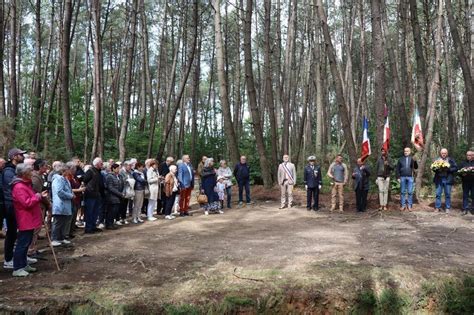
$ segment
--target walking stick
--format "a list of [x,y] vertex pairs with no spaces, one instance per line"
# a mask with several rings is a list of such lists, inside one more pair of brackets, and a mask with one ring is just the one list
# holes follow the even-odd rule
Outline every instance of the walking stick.
[[43,223],[45,227],[46,233],[48,240],[49,245],[52,251],[52,252],[55,262],[58,271],[60,271],[61,270],[59,265],[58,262],[55,252],[54,247],[52,244],[51,238],[49,232],[48,226],[45,222],[43,216]]

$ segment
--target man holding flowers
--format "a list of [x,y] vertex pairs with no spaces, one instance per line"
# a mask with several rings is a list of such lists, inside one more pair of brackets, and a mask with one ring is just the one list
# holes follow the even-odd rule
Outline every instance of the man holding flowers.
[[435,173],[434,180],[436,187],[436,192],[435,209],[440,212],[441,210],[441,197],[444,190],[445,202],[446,213],[449,213],[451,206],[451,189],[454,182],[454,175],[457,171],[457,166],[455,162],[452,158],[448,157],[448,150],[444,148],[440,150],[440,155],[434,162],[431,166],[432,171]]
[[[467,215],[469,211],[474,211],[474,151],[468,151],[466,154],[466,160],[461,163],[459,169],[458,173],[462,179],[463,195],[463,215]],[[469,208],[469,198],[471,198],[471,205]]]

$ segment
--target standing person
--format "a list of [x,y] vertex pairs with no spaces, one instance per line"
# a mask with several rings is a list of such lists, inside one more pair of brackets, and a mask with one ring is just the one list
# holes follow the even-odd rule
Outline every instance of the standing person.
[[182,162],[179,166],[178,171],[178,178],[180,186],[180,197],[179,204],[180,216],[190,216],[189,210],[189,206],[191,194],[194,187],[194,173],[193,168],[191,164],[189,155],[184,155],[182,158]]
[[316,164],[316,157],[311,155],[308,159],[308,163],[304,169],[304,181],[307,197],[307,209],[309,212],[312,208],[315,212],[319,210],[319,193],[322,186],[322,179],[320,166]]
[[41,195],[33,190],[31,181],[33,168],[23,163],[16,164],[16,176],[11,182],[11,196],[17,225],[14,232],[18,231],[17,243],[15,248],[12,267],[6,269],[14,269],[13,274],[14,277],[23,277],[28,276],[30,272],[35,272],[37,268],[29,267],[30,262],[28,258],[27,253],[33,237],[34,231],[42,226],[42,221],[40,205],[43,198],[47,198],[48,192],[44,191]]
[[58,173],[53,176],[52,189],[52,212],[53,216],[52,233],[52,246],[56,246],[67,245],[71,243],[66,237],[69,233],[69,229],[70,225],[68,224],[72,218],[72,200],[74,196],[70,182],[66,178],[74,175],[74,165],[67,165],[63,163],[57,169]]
[[83,197],[83,194],[85,190],[85,187],[76,176],[77,172],[77,164],[75,161],[71,161],[66,164],[67,169],[74,170],[74,172],[70,171],[71,172],[66,172],[65,177],[67,179],[71,186],[74,196],[71,202],[72,210],[72,214],[70,220],[67,225],[66,229],[67,235],[66,233],[66,238],[71,239],[75,237],[74,233],[76,230],[76,221],[79,209],[80,209]]
[[227,204],[227,208],[231,208],[232,187],[232,175],[233,177],[232,171],[225,160],[221,160],[220,162],[220,166],[217,171],[217,175],[223,177],[224,179],[224,183],[226,187],[225,189],[226,193]]
[[226,188],[225,179],[223,176],[218,176],[216,185],[215,190],[218,195],[220,204],[220,208],[222,209],[224,208],[224,204],[226,192]]
[[[48,192],[47,187],[47,183],[45,183],[44,177],[47,171],[47,162],[41,159],[37,159],[33,165],[32,180],[32,187],[35,193],[39,193],[40,194],[44,191]],[[35,229],[32,241],[28,251],[28,255],[33,256],[38,255],[37,246],[38,236],[41,231],[41,227],[36,229]],[[46,215],[46,212],[50,211],[51,205],[49,198],[42,198],[40,205],[41,210],[42,214],[42,219],[44,219]]]
[[85,229],[85,233],[93,233],[102,232],[102,230],[96,227],[97,220],[103,204],[104,194],[104,182],[101,174],[101,170],[103,166],[102,159],[98,157],[93,160],[93,166],[86,171],[83,181],[86,187],[84,195],[85,201],[85,218],[86,224]]
[[3,169],[6,163],[6,161],[2,158],[0,158],[0,232],[3,225],[3,219],[4,215],[3,215],[5,210],[4,197],[3,189],[2,180]]
[[165,161],[159,164],[158,171],[158,172],[160,176],[160,186],[158,198],[157,203],[157,214],[161,216],[164,212],[164,201],[166,197],[164,194],[164,181],[166,177],[166,175],[170,172],[169,168],[173,163],[175,158],[171,157],[167,157]]
[[201,192],[207,196],[208,202],[204,206],[205,211],[205,215],[207,215],[211,212],[216,212],[219,210],[220,213],[223,213],[223,211],[219,209],[219,197],[215,190],[217,179],[216,171],[214,168],[214,162],[213,158],[207,158],[201,173]]
[[14,269],[13,260],[13,251],[17,237],[17,226],[11,185],[16,173],[16,166],[24,162],[24,158],[23,154],[27,152],[25,151],[15,148],[8,151],[8,156],[9,162],[5,164],[2,173],[2,186],[4,201],[4,212],[0,217],[2,224],[5,217],[6,221],[7,231],[4,246],[4,269]]
[[365,212],[367,207],[367,199],[369,188],[369,183],[370,171],[361,158],[357,159],[357,165],[354,169],[352,176],[354,180],[354,188],[356,195],[356,202],[357,212]]
[[448,167],[435,170],[435,175],[433,180],[436,186],[436,191],[435,210],[439,212],[441,211],[441,197],[444,190],[445,200],[445,212],[449,213],[451,206],[451,190],[454,183],[454,175],[457,171],[457,166],[455,162],[452,158],[448,157],[448,150],[444,148],[440,150],[440,156],[435,161],[443,161],[448,163]]
[[105,228],[113,230],[118,228],[114,225],[114,221],[118,213],[122,200],[124,196],[123,189],[123,183],[122,179],[119,174],[120,172],[120,165],[115,163],[111,167],[111,173],[107,174],[106,179],[107,192],[106,193],[107,214]]
[[[468,173],[462,173],[461,176],[462,180],[463,196],[463,215],[467,215],[469,211],[474,211],[474,174],[472,171]],[[460,170],[470,168],[474,170],[474,151],[468,151],[466,154],[466,160],[461,163],[459,167]],[[469,197],[471,200],[471,205],[469,208]]]
[[120,173],[120,178],[123,184],[123,190],[124,198],[121,199],[121,203],[119,208],[119,212],[117,215],[116,225],[127,225],[130,223],[126,220],[127,214],[127,209],[131,214],[133,210],[133,199],[135,195],[134,188],[135,184],[135,180],[132,173],[130,161],[125,161],[122,166]]
[[133,177],[135,181],[134,192],[135,192],[132,217],[132,222],[135,224],[142,223],[144,222],[140,217],[142,207],[144,201],[145,187],[147,184],[144,173],[144,165],[139,162],[137,162],[135,166],[135,170],[133,173]]
[[341,154],[337,155],[335,160],[329,167],[327,174],[328,177],[332,179],[332,185],[333,185],[331,193],[331,207],[330,212],[334,211],[336,208],[336,201],[337,194],[339,197],[339,211],[343,213],[344,201],[344,187],[347,183],[348,179],[348,169],[345,163],[343,163],[343,158]]
[[202,170],[204,167],[204,165],[207,159],[207,156],[202,156],[201,160],[198,165],[197,167],[196,176],[200,178],[201,176]]
[[149,167],[147,171],[147,181],[149,189],[149,195],[147,209],[147,217],[148,221],[153,221],[157,220],[153,215],[157,202],[160,191],[160,175],[158,171],[158,166],[156,160],[151,160],[149,163]]
[[281,205],[279,209],[284,209],[287,205],[289,209],[292,207],[293,199],[293,189],[296,182],[296,172],[294,164],[289,161],[289,156],[284,154],[283,158],[283,162],[279,165],[278,170],[278,184],[280,185],[281,195]]
[[240,162],[235,165],[234,171],[234,175],[237,181],[239,189],[239,206],[243,205],[243,191],[245,187],[246,199],[246,204],[252,204],[250,193],[250,168],[247,163],[247,159],[245,155],[240,157]]
[[400,210],[403,211],[405,210],[412,211],[413,203],[414,176],[414,172],[418,169],[418,164],[416,160],[411,156],[411,149],[407,147],[404,150],[404,155],[398,160],[396,168],[396,175],[400,185],[401,196],[400,197]]
[[164,201],[164,209],[165,219],[170,220],[176,218],[171,214],[175,201],[175,199],[179,192],[178,186],[179,186],[178,180],[176,176],[177,170],[177,166],[173,165],[169,165],[169,171],[165,178],[164,185],[164,190],[163,194],[165,198]]
[[387,210],[388,198],[390,182],[390,175],[393,169],[390,159],[388,156],[388,154],[383,147],[381,150],[381,155],[377,161],[377,178],[376,182],[378,186],[379,192],[379,198],[380,206],[379,210]]

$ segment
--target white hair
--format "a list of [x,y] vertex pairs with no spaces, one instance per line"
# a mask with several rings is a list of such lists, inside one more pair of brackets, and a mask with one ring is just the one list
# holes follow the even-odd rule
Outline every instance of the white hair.
[[34,168],[30,165],[23,163],[21,163],[16,166],[16,170],[15,171],[17,176],[20,177],[21,177],[29,171],[31,172],[33,169]]
[[214,160],[211,156],[211,158],[207,158],[205,162],[204,163],[204,167],[209,167],[212,162],[213,164]]
[[94,159],[92,165],[93,163],[94,168],[95,167],[99,164],[102,163],[102,159],[98,157]]
[[175,165],[170,165],[169,168],[170,172],[176,171],[177,170],[177,166]]

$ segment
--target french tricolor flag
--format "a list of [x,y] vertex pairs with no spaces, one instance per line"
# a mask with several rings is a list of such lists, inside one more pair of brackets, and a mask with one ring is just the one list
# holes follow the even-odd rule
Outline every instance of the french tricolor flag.
[[368,121],[366,117],[364,115],[363,126],[363,139],[362,144],[361,159],[364,161],[367,157],[371,155],[371,149],[370,140],[368,134]]
[[384,116],[385,118],[385,123],[383,133],[383,143],[382,148],[388,153],[390,146],[390,130],[388,113],[388,109],[386,105],[385,106]]
[[421,127],[421,121],[420,116],[418,110],[418,108],[416,108],[414,113],[413,124],[412,130],[411,141],[415,147],[418,151],[422,150],[424,147],[424,139]]

